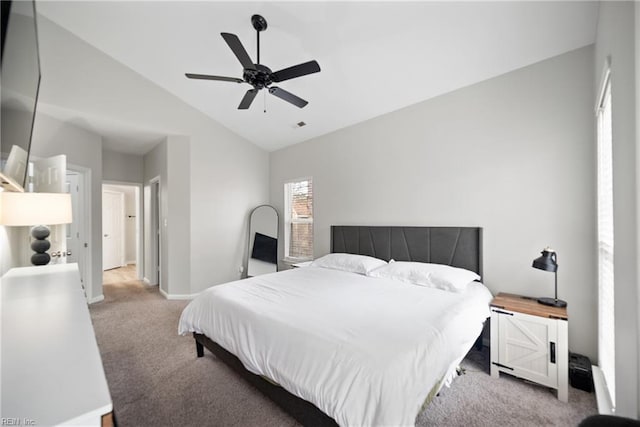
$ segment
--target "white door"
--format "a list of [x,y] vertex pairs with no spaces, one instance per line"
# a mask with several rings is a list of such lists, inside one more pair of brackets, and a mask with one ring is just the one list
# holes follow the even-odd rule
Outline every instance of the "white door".
[[60,155],[44,159],[33,161],[34,171],[34,192],[60,193],[65,192],[66,174],[66,155]]
[[66,177],[66,191],[71,194],[72,208],[72,214],[73,222],[67,225],[66,235],[67,255],[67,262],[72,263],[78,263],[82,282],[84,283],[84,264],[80,256],[82,252],[81,243],[83,224],[83,220],[82,205],[80,201],[80,194],[81,178],[79,174],[75,172],[67,172]]
[[[33,161],[33,176],[34,192],[61,193],[66,192],[66,155],[59,155],[48,158]],[[67,250],[66,245],[67,241],[66,236],[66,224],[54,225],[42,224],[49,226],[50,230],[49,240],[52,244],[48,252],[52,256],[51,263],[65,263]]]
[[119,192],[103,191],[103,270],[106,270],[123,266],[124,263],[123,258],[124,253],[123,249],[124,235],[123,229],[124,209],[124,194]]

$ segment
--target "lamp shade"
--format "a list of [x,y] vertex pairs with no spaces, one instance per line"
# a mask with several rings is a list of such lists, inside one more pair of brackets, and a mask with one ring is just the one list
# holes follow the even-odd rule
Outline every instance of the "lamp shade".
[[66,193],[38,193],[0,192],[0,225],[11,226],[23,226],[46,225],[67,224],[72,222],[72,207],[70,194]]
[[548,247],[541,252],[542,255],[534,260],[532,266],[535,268],[546,271],[555,272],[557,271],[558,267],[556,254],[554,250]]

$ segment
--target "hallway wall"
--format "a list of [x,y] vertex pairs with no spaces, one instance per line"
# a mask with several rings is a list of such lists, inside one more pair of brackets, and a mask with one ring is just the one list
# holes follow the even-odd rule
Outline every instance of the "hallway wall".
[[142,184],[143,180],[143,156],[133,154],[117,152],[103,148],[102,156],[103,166],[103,179],[106,181],[128,182]]

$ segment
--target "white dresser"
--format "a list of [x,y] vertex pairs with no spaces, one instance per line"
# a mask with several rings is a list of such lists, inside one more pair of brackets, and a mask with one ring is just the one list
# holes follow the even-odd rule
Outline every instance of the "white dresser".
[[77,264],[59,264],[44,266],[17,268],[10,270],[0,279],[1,327],[0,416],[4,423],[16,425],[80,425],[107,426],[113,424],[111,399],[87,304],[80,280]]

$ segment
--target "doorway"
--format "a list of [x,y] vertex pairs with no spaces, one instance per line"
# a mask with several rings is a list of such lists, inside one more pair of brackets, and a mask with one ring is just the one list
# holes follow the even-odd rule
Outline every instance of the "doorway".
[[115,183],[103,183],[102,190],[102,197],[103,205],[102,212],[103,232],[102,236],[103,256],[103,283],[122,282],[141,279],[142,270],[140,212],[140,186],[135,184]]
[[103,270],[111,270],[115,268],[123,267],[127,265],[125,261],[125,246],[127,238],[125,230],[125,223],[124,219],[125,213],[125,206],[124,193],[110,190],[108,186],[103,186],[102,198],[103,212]]

